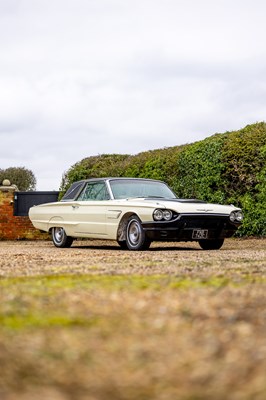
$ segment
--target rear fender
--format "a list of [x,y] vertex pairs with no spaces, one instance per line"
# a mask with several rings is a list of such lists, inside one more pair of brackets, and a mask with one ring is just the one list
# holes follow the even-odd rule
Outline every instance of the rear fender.
[[64,222],[63,218],[59,217],[52,217],[49,221],[48,226],[49,230],[48,228],[49,233],[53,227],[64,227],[65,230],[65,227],[63,226]]

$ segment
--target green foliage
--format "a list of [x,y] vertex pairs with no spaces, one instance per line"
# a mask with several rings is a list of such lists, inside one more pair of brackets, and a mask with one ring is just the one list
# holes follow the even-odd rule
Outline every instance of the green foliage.
[[225,194],[223,190],[222,172],[224,168],[221,158],[221,151],[223,144],[225,138],[221,135],[216,135],[202,141],[189,145],[185,146],[179,154],[177,161],[178,165],[178,172],[173,182],[173,187],[178,196],[178,197],[189,198],[197,198],[212,202],[225,202]]
[[[266,163],[265,165],[266,157],[266,145],[259,150],[257,160],[261,160],[261,170],[254,176],[255,186],[248,191],[248,190],[241,196],[239,196],[238,200],[240,205],[244,210],[247,217],[244,221],[242,226],[240,230],[239,229],[239,234],[248,235],[248,236],[255,235],[266,236]],[[249,182],[250,185],[250,179]]]
[[238,231],[238,235],[248,236],[252,235],[261,236],[266,236],[266,136],[266,125],[264,122],[247,126],[243,129],[225,134],[226,139],[224,143],[222,158],[226,167],[223,172],[224,188],[228,201],[242,208],[245,214],[245,218],[242,226]]
[[1,184],[4,179],[8,179],[11,183],[16,185],[20,191],[26,191],[35,190],[36,188],[36,179],[32,171],[23,167],[9,167],[11,168],[4,169],[0,169],[0,182]]
[[237,197],[246,193],[256,193],[259,180],[259,176],[265,164],[265,152],[262,151],[262,147],[266,145],[266,123],[259,123],[261,124],[248,125],[244,129],[234,132],[225,135],[222,158],[223,162],[226,166],[224,170],[223,176],[225,180],[225,189],[227,194],[233,198],[234,198],[237,192]]
[[167,182],[174,190],[178,197],[189,198],[197,198],[212,202],[228,204],[232,203],[242,208],[245,214],[244,222],[237,234],[242,236],[247,235],[266,236],[266,124],[262,122],[247,126],[239,131],[227,132],[223,134],[216,134],[201,141],[182,146],[161,149],[140,153],[136,155],[126,155],[110,154],[88,157],[72,166],[63,176],[61,187],[63,192],[75,181],[91,177],[122,176],[158,179]]
[[78,181],[84,179],[105,177],[108,176],[119,176],[123,175],[123,164],[124,160],[128,158],[128,155],[112,154],[104,154],[102,155],[94,156],[86,158],[79,162],[75,164],[63,175],[60,190],[65,192],[73,182]]
[[171,177],[175,175],[177,167],[176,158],[177,153],[180,151],[180,147],[174,147],[170,148],[165,148],[161,150],[155,150],[141,153],[135,156],[132,156],[127,159],[127,164],[126,162],[123,176],[163,180],[168,182],[169,184],[172,182]]

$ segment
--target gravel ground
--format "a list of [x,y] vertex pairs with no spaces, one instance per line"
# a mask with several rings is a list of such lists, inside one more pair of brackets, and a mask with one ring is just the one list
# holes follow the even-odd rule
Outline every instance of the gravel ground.
[[265,276],[266,270],[266,239],[228,239],[219,251],[205,251],[200,249],[197,243],[153,243],[149,251],[136,252],[121,250],[116,242],[98,241],[75,241],[70,249],[56,249],[50,241],[10,241],[0,242],[0,276],[22,276],[56,274],[64,274],[68,273],[75,274],[139,274],[143,275],[158,274],[179,274],[193,277],[225,274],[230,276],[235,275],[251,274]]

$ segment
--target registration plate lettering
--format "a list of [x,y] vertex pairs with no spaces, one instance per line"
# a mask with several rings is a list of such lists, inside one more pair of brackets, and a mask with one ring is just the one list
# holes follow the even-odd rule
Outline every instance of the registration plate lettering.
[[208,230],[198,229],[194,229],[192,234],[192,238],[195,239],[207,239],[208,237]]

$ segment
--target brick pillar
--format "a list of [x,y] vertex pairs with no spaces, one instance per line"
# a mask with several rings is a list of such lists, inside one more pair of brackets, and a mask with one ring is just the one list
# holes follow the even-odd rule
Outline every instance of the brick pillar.
[[27,216],[14,216],[14,193],[18,190],[15,185],[5,184],[9,182],[6,180],[2,183],[6,185],[0,186],[0,240],[8,240],[31,239],[48,239],[48,234],[40,232],[34,228],[31,222]]

